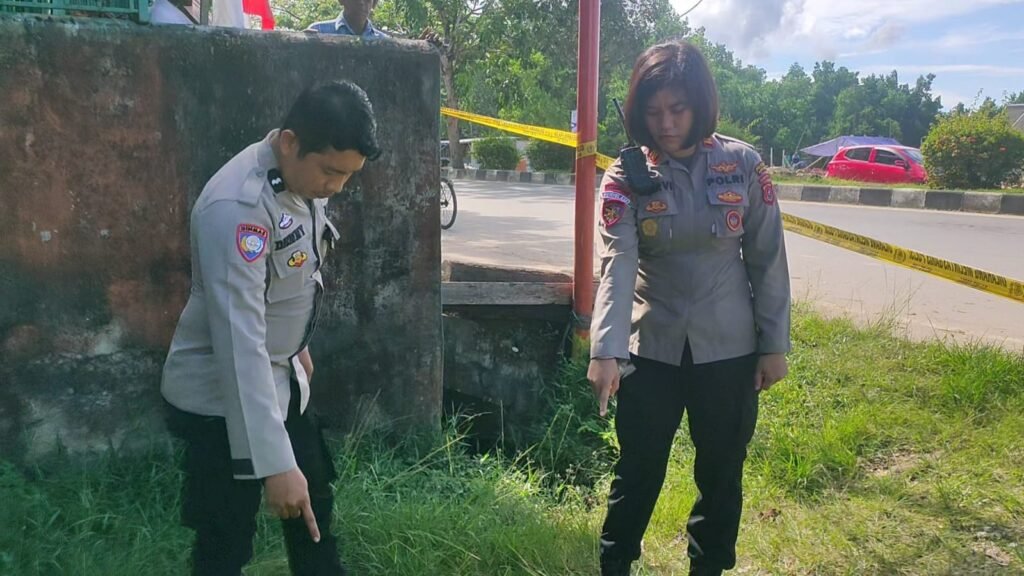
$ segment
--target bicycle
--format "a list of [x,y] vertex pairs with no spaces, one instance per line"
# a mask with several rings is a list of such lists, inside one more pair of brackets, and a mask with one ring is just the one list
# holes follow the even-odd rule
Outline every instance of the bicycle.
[[441,230],[448,230],[453,226],[457,213],[457,200],[453,184],[448,178],[441,177],[440,194],[440,204]]

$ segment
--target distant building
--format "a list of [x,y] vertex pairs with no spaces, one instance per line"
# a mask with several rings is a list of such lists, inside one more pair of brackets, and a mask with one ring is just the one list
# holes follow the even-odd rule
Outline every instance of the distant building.
[[1024,104],[1011,104],[1007,106],[1007,111],[1011,125],[1019,130],[1024,131]]

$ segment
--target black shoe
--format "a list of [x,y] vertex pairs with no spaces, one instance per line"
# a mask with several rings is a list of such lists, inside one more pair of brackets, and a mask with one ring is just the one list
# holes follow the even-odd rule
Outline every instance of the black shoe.
[[601,576],[630,576],[631,565],[632,561],[616,560],[602,560],[601,565]]

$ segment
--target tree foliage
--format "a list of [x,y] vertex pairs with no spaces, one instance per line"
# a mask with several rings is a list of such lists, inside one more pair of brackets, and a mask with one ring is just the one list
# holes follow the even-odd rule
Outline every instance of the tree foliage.
[[992,115],[988,109],[979,109],[972,112],[951,114],[939,121],[925,140],[922,150],[929,175],[929,182],[932,187],[959,189],[997,188],[1009,182],[1019,182],[1024,164],[1024,133],[1014,130],[1003,114]]
[[[829,61],[816,62],[809,72],[795,63],[782,77],[769,79],[764,69],[741,62],[726,46],[709,41],[703,29],[694,30],[675,12],[669,0],[604,0],[601,5],[598,118],[600,152],[614,156],[627,139],[613,107],[612,98],[624,99],[632,66],[642,51],[657,42],[684,37],[701,46],[714,73],[720,95],[723,130],[760,147],[792,151],[842,134],[890,136],[909,146],[919,146],[938,117],[943,104],[932,92],[933,75],[920,76],[911,83],[902,82],[897,72],[865,76]],[[382,0],[374,15],[375,25],[400,36],[415,37],[428,27],[440,36],[444,105],[499,118],[567,130],[575,107],[578,0]],[[334,0],[274,0],[283,27],[301,28],[318,19],[334,17],[338,9]],[[449,120],[445,126],[448,140],[488,134],[486,130],[468,123]],[[1024,102],[1024,92],[1007,95],[1004,103]],[[992,102],[986,113],[1001,114],[1004,106]],[[453,152],[453,165],[459,165]]]

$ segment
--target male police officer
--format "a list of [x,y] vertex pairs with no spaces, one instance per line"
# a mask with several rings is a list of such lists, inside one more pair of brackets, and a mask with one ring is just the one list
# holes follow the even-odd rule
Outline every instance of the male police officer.
[[237,154],[212,177],[197,200],[191,215],[192,290],[176,330],[164,369],[162,393],[171,406],[170,429],[185,442],[182,521],[197,532],[192,556],[194,575],[238,575],[251,556],[262,487],[270,509],[282,519],[290,566],[294,574],[323,576],[344,574],[330,529],[333,500],[329,485],[335,474],[317,422],[308,407],[313,369],[307,346],[317,321],[323,291],[320,270],[327,251],[339,236],[324,213],[328,197],[340,192],[349,177],[379,155],[374,114],[364,91],[349,82],[332,82],[307,90],[295,101],[281,128]]
[[309,26],[305,31],[327,34],[357,36],[365,39],[388,38],[387,34],[383,33],[372,24],[370,17],[379,0],[338,0],[343,10],[336,19],[316,22]]

